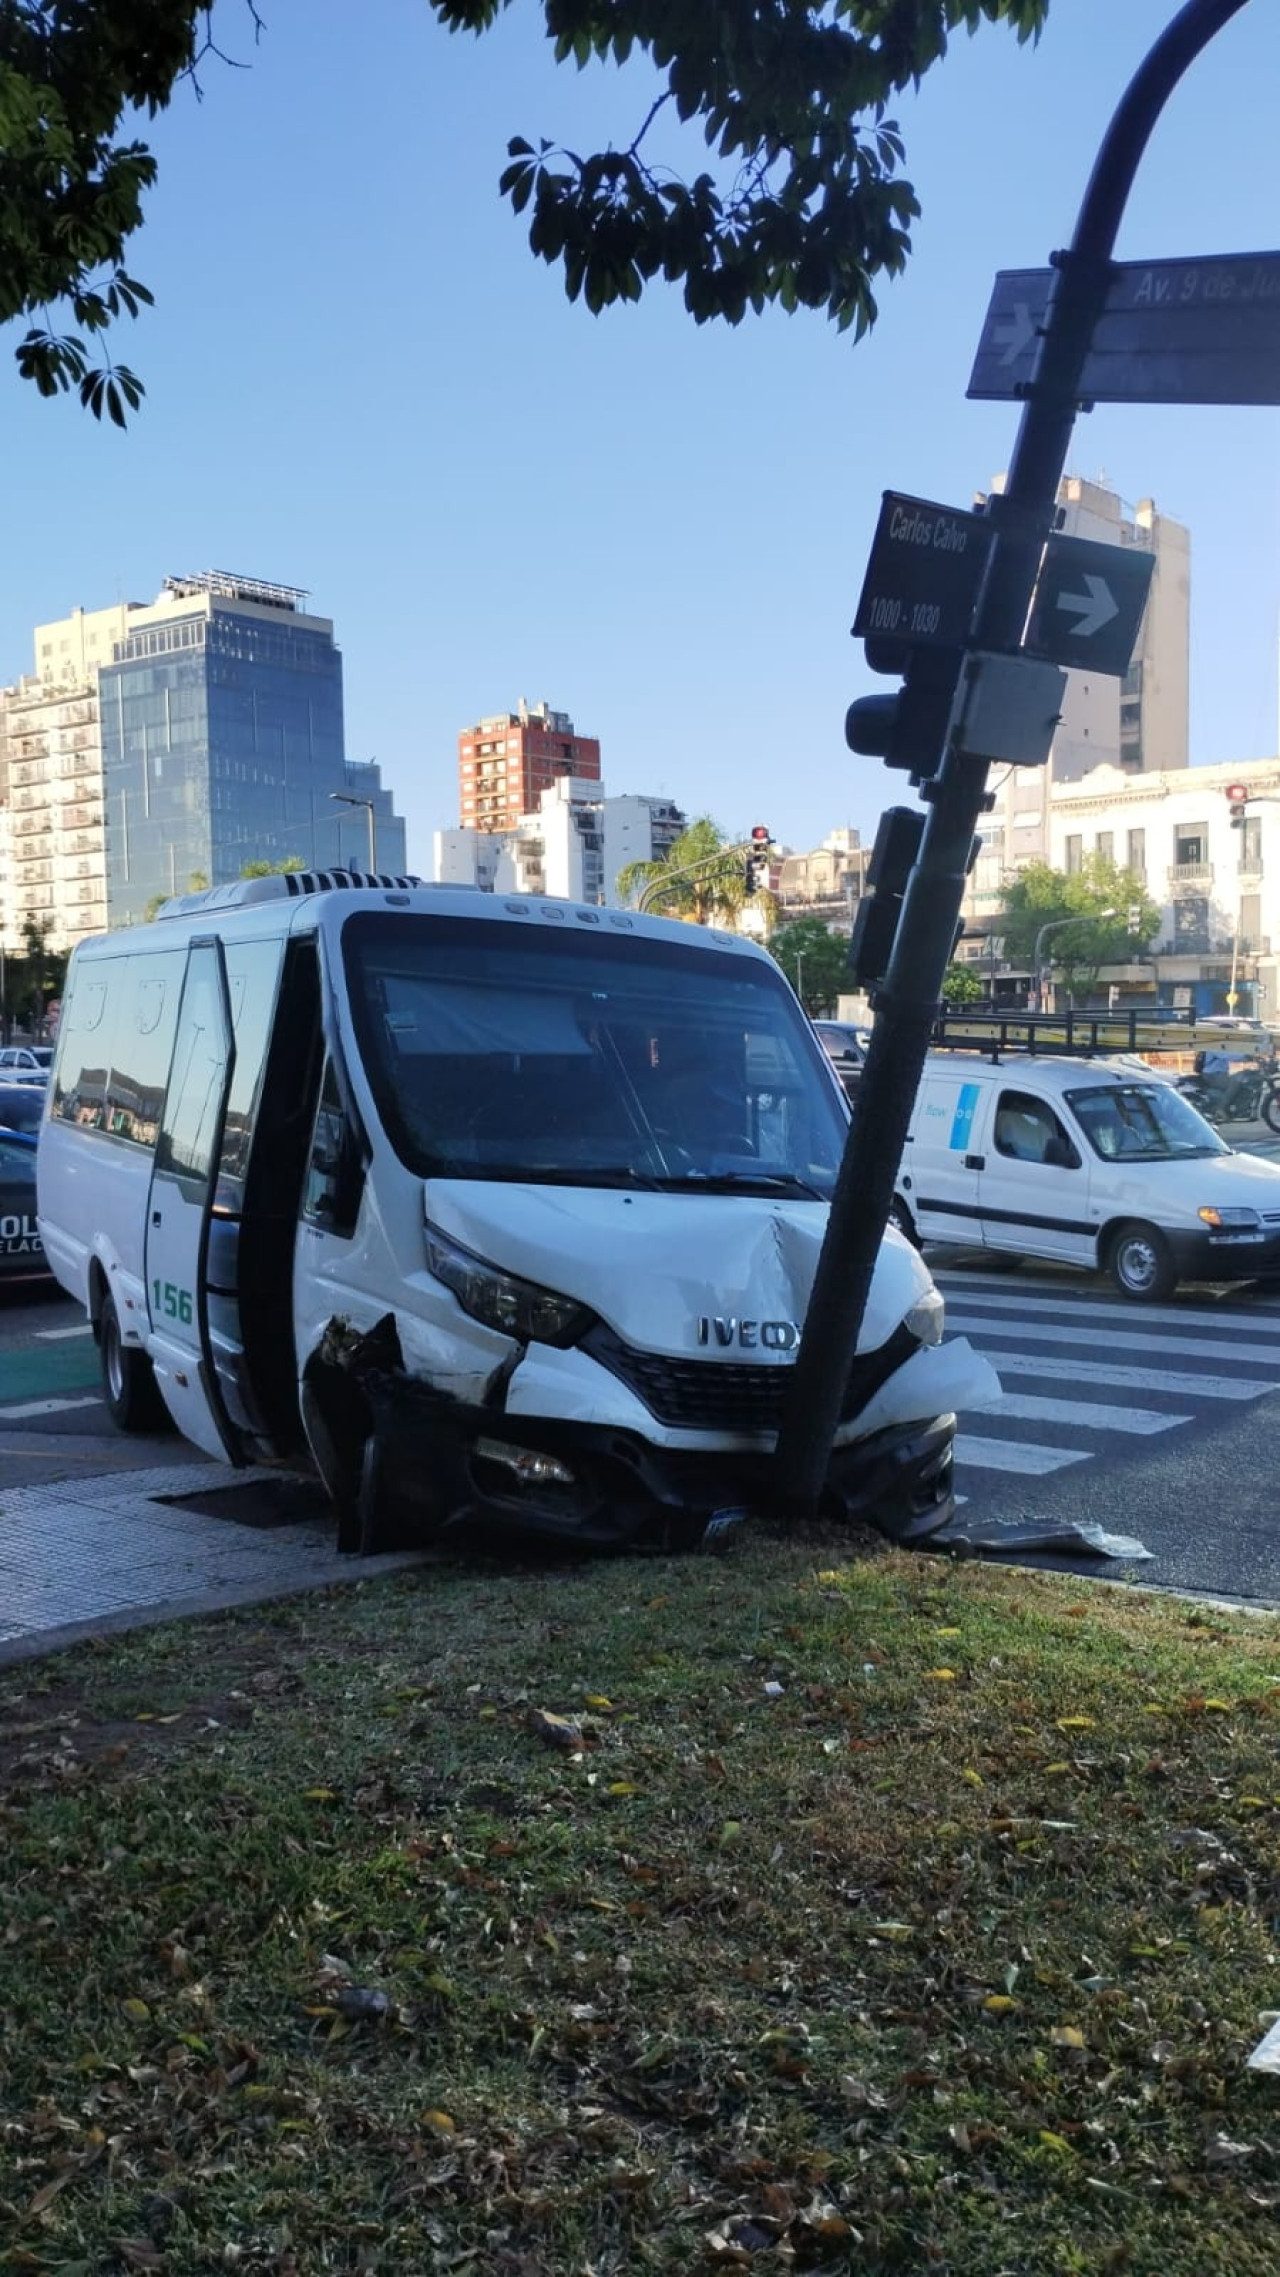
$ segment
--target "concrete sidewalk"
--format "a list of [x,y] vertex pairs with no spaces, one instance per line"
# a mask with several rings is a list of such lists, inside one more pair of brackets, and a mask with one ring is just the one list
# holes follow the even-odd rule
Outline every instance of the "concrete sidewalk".
[[334,1516],[321,1489],[312,1482],[270,1471],[233,1472],[219,1462],[189,1462],[148,1470],[108,1472],[0,1492],[0,1664],[35,1657],[89,1637],[370,1578],[423,1562],[422,1552],[404,1552],[363,1559],[337,1555]]

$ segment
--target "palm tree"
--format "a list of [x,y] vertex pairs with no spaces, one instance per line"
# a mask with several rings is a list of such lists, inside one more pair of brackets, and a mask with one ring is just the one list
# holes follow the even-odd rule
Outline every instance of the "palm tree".
[[615,890],[622,901],[637,901],[647,893],[647,907],[652,913],[683,918],[702,925],[718,923],[732,927],[747,898],[744,848],[728,842],[712,818],[704,815],[690,823],[661,859],[628,863],[618,873]]

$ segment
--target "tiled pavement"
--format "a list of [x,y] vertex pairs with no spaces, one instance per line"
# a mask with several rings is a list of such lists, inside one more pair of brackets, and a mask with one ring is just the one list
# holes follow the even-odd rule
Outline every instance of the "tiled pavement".
[[[337,1555],[334,1520],[318,1490],[269,1472],[234,1473],[216,1462],[181,1464],[0,1491],[0,1663],[31,1657],[88,1636],[366,1578],[421,1562],[416,1552],[361,1559]],[[181,1505],[212,1498],[218,1515]],[[273,1498],[291,1515],[273,1515]]]

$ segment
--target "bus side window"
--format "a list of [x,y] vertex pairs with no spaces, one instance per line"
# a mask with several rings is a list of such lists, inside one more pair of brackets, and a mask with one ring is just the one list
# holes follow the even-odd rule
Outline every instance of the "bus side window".
[[363,1180],[331,1060],[326,1065],[314,1129],[302,1204],[302,1217],[327,1231],[347,1236],[354,1232],[359,1210]]

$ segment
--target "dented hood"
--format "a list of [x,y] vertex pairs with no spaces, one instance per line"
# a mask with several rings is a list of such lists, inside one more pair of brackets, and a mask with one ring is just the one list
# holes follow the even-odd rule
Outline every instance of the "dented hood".
[[[435,1179],[424,1188],[427,1220],[487,1262],[586,1304],[630,1344],[667,1354],[691,1353],[709,1341],[720,1347],[720,1357],[787,1362],[787,1349],[741,1349],[736,1323],[803,1323],[827,1219],[826,1203],[738,1195],[670,1194]],[[888,1339],[916,1299],[932,1285],[927,1269],[910,1245],[890,1229],[881,1248],[858,1347],[872,1351]],[[736,1324],[731,1336],[716,1329],[716,1322]],[[700,1338],[699,1323],[712,1324]]]

